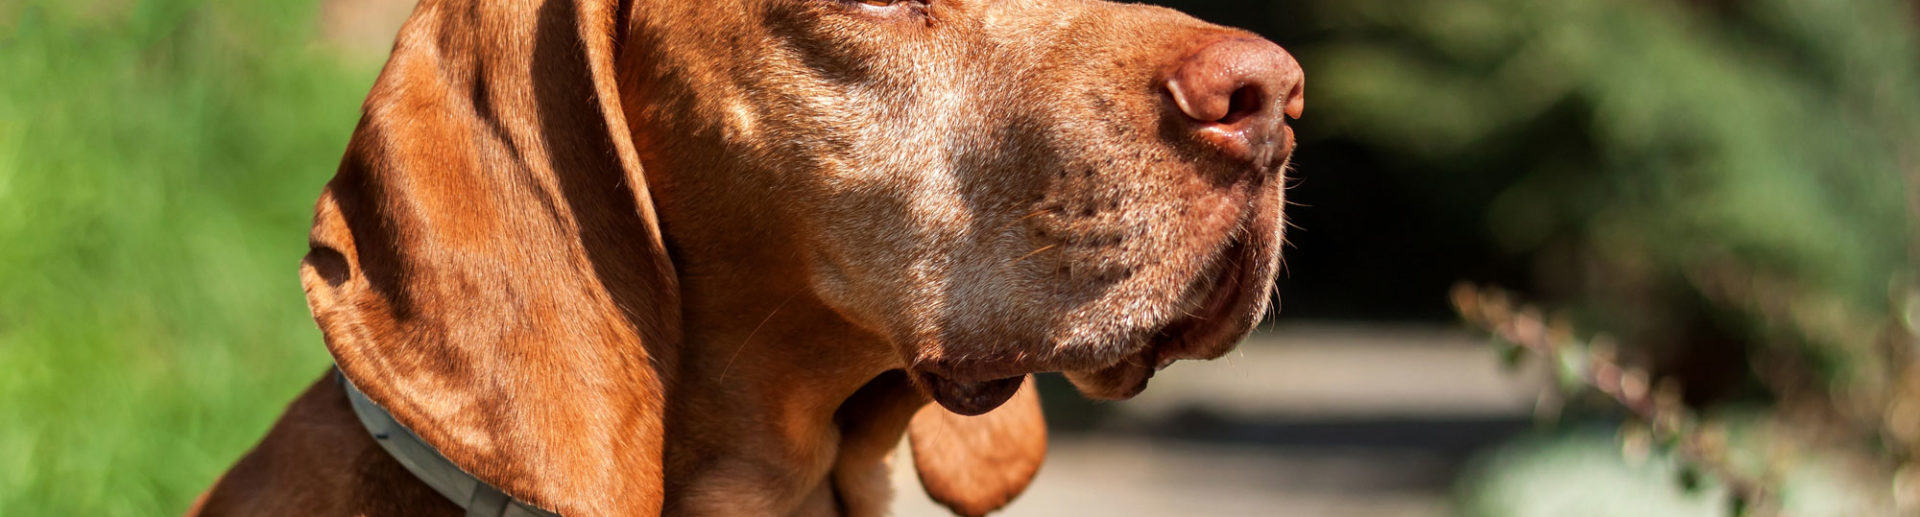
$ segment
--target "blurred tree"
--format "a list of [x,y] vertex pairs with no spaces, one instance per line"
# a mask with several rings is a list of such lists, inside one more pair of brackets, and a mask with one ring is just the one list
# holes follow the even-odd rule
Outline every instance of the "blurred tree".
[[[1481,177],[1501,178],[1489,203],[1457,208],[1480,216],[1482,231],[1501,251],[1533,262],[1529,290],[1554,300],[1577,301],[1582,321],[1614,332],[1672,364],[1689,345],[1726,340],[1801,348],[1842,383],[1887,381],[1861,349],[1875,344],[1872,320],[1889,312],[1888,289],[1910,270],[1909,177],[1920,164],[1920,58],[1910,5],[1902,1],[1806,2],[1778,0],[1700,5],[1658,2],[1485,0],[1321,2],[1313,7],[1321,39],[1300,50],[1310,72],[1310,97],[1334,137],[1363,141],[1375,152],[1417,162],[1449,181],[1483,185]],[[1779,313],[1751,298],[1757,289],[1790,292],[1793,300],[1831,304],[1826,317],[1863,319],[1777,326]]]

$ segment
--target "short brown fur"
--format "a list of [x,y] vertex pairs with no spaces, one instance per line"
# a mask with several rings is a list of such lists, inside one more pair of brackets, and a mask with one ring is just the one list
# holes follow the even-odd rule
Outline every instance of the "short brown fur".
[[[927,403],[929,377],[964,384],[1063,370],[1091,397],[1123,398],[1138,392],[1159,362],[1220,356],[1263,314],[1281,243],[1282,163],[1240,164],[1187,137],[1159,85],[1173,62],[1207,40],[1252,37],[1163,9],[1086,0],[720,0],[705,2],[566,0],[475,2],[424,0],[402,30],[337,173],[320,197],[301,275],[310,306],[340,370],[397,419],[466,470],[525,503],[570,515],[882,515],[889,509],[888,456],[907,434],[928,493],[960,514],[979,515],[1001,508],[1026,487],[1045,452],[1045,432],[1031,380],[1007,403],[981,417],[959,417]],[[189,513],[200,515],[433,515],[459,512],[383,453],[351,414],[340,386],[329,375],[317,381]],[[1215,276],[1244,284],[1196,339],[1155,344],[1210,296]]]

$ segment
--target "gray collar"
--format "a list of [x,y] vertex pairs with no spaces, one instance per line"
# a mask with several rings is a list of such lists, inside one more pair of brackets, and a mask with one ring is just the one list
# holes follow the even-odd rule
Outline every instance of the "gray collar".
[[336,368],[335,376],[346,392],[351,406],[360,421],[380,446],[417,478],[466,510],[466,517],[558,517],[557,514],[511,498],[499,489],[484,482],[462,469],[393,418],[391,414],[372,401]]

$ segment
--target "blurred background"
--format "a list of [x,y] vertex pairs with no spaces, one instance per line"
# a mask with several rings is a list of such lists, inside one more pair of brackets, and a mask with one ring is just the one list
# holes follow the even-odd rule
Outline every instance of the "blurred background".
[[[1295,162],[1283,310],[1228,359],[1170,368],[1136,401],[1085,403],[1057,378],[1043,379],[1055,440],[1048,466],[1008,515],[1523,516],[1920,515],[1920,368],[1915,368],[1920,279],[1920,3],[1909,0],[1170,0],[1157,2],[1266,35],[1299,56],[1308,71],[1308,105]],[[334,169],[408,0],[0,0],[0,507],[5,515],[175,515],[246,449],[328,363],[294,275],[315,195]],[[902,471],[900,514],[939,514]]]

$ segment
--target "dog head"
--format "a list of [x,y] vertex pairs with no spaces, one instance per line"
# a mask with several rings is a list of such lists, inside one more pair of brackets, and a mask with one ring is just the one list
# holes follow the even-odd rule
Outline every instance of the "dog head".
[[639,156],[657,196],[667,237],[682,249],[733,249],[726,241],[749,236],[770,253],[796,257],[813,295],[854,323],[887,339],[918,385],[951,411],[975,415],[1001,404],[1029,371],[1064,371],[1087,396],[1124,399],[1139,392],[1154,370],[1178,359],[1216,357],[1229,349],[1264,315],[1282,238],[1283,175],[1294,141],[1285,120],[1302,109],[1303,74],[1293,58],[1278,46],[1245,32],[1210,25],[1168,9],[1086,0],[726,0],[639,6],[638,24],[677,24],[637,28],[621,71],[635,90],[625,97]]

